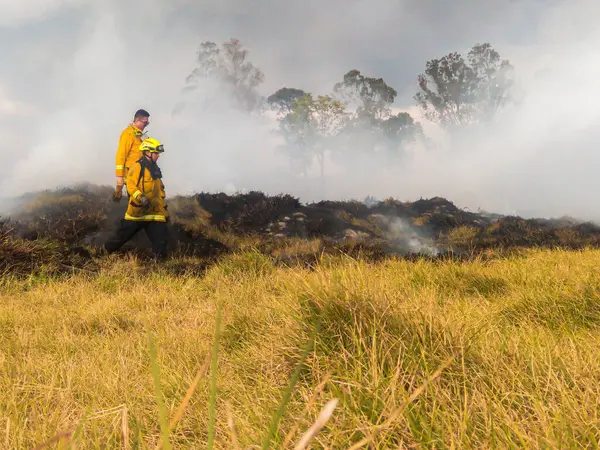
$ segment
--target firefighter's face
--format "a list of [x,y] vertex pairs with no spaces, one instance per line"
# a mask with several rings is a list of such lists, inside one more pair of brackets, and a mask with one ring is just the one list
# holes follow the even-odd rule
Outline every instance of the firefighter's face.
[[148,125],[149,123],[149,117],[139,117],[141,118],[137,118],[134,123],[137,128],[143,131]]

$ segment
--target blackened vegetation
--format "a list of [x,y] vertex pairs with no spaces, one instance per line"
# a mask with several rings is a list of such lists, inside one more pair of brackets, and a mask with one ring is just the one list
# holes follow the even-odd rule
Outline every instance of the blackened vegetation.
[[211,224],[221,229],[233,232],[237,234],[246,234],[255,232],[267,226],[273,220],[295,212],[302,206],[297,198],[287,195],[267,196],[260,192],[251,192],[247,194],[230,196],[222,193],[216,194],[202,193],[193,197],[200,207],[211,214],[212,218]]
[[0,276],[11,274],[18,274],[23,275],[42,272],[47,275],[51,275],[59,273],[91,270],[96,268],[89,251],[84,248],[65,245],[57,241],[44,238],[29,240],[17,237],[14,229],[4,222],[0,222]]
[[[171,213],[169,249],[173,255],[200,257],[204,260],[214,261],[223,255],[250,245],[282,264],[316,265],[323,254],[343,254],[377,260],[392,256],[408,258],[461,259],[483,254],[487,250],[508,250],[526,247],[561,248],[574,249],[599,246],[600,240],[600,227],[591,223],[580,223],[568,218],[555,219],[527,219],[464,211],[445,199],[438,197],[410,202],[402,202],[392,199],[377,202],[331,201],[303,204],[290,195],[266,195],[260,192],[234,195],[202,193],[191,196],[169,198],[169,209]],[[107,187],[79,186],[71,188],[27,195],[19,200],[19,208],[3,221],[0,228],[0,271],[29,273],[41,267],[52,272],[94,268],[95,257],[103,254],[101,245],[122,218],[126,205],[126,197],[120,204],[110,201],[111,189]],[[144,256],[149,255],[150,243],[144,234],[140,233],[122,250]],[[175,271],[183,273],[188,269],[179,266]]]
[[75,244],[90,234],[100,230],[107,216],[110,192],[104,189],[63,189],[52,192],[46,192],[33,196],[25,200],[18,214],[13,221],[13,226],[17,235],[29,241],[44,238],[62,242],[69,245]]

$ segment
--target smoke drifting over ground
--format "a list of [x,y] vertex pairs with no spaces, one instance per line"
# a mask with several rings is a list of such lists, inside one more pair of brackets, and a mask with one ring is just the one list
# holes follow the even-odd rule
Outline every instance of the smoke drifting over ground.
[[[114,156],[119,134],[137,108],[146,108],[151,112],[149,134],[163,141],[168,151],[161,160],[168,195],[198,191],[263,190],[270,193],[287,192],[305,200],[393,196],[405,200],[441,195],[465,207],[536,216],[574,215],[586,219],[600,218],[600,204],[595,200],[600,184],[595,175],[600,164],[597,97],[600,72],[600,33],[596,25],[600,4],[588,0],[498,2],[490,0],[448,2],[375,0],[343,2],[217,1],[200,2],[155,0],[140,4],[128,0],[96,2],[77,0],[58,2],[37,0],[34,6],[5,1],[0,7],[0,39],[6,56],[0,72],[0,132],[3,136],[2,154],[5,171],[0,187],[3,197],[82,182],[114,184]],[[356,68],[368,76],[380,76],[399,92],[395,108],[409,111],[434,141],[431,147],[416,146],[403,164],[392,167],[349,155],[345,169],[328,160],[324,184],[320,182],[318,168],[309,180],[291,175],[288,158],[280,151],[275,122],[265,117],[246,116],[222,105],[216,91],[206,86],[194,113],[183,118],[171,115],[182,96],[185,78],[195,66],[196,46],[205,39],[219,43],[237,36],[250,52],[249,59],[266,74],[259,91],[266,97],[283,85],[326,95],[348,70]],[[418,91],[416,79],[428,60],[455,50],[466,53],[474,43],[489,42],[514,65],[521,96],[519,104],[504,111],[490,127],[448,138],[422,118],[411,97]]]

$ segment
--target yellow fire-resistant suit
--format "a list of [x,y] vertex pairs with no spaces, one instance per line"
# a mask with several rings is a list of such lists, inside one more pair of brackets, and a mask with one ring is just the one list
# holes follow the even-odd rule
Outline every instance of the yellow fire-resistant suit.
[[[148,168],[144,168],[142,174],[142,165],[139,161],[130,166],[127,176],[126,186],[129,197],[128,207],[125,214],[125,220],[134,221],[147,221],[166,222],[169,215],[167,209],[165,198],[166,197],[164,184],[160,178],[153,179]],[[145,207],[139,202],[142,195],[148,198],[149,202]]]
[[126,178],[129,168],[135,164],[139,159],[142,156],[139,148],[144,138],[144,133],[132,124],[131,124],[123,130],[120,136],[118,148],[116,154],[116,176]]

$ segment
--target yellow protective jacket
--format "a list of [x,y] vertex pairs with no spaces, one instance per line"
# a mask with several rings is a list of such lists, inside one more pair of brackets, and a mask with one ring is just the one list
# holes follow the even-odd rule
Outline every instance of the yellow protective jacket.
[[[129,197],[128,207],[125,214],[125,220],[138,221],[152,221],[167,222],[168,214],[165,198],[166,197],[164,184],[160,178],[153,179],[148,168],[144,168],[142,174],[142,164],[138,161],[130,167],[127,177],[126,186]],[[139,201],[142,194],[150,200],[148,206],[143,206]]]
[[132,124],[131,124],[123,130],[120,136],[118,148],[116,154],[116,177],[127,177],[127,172],[129,168],[135,164],[138,159],[142,156],[139,148],[144,138],[144,133]]

